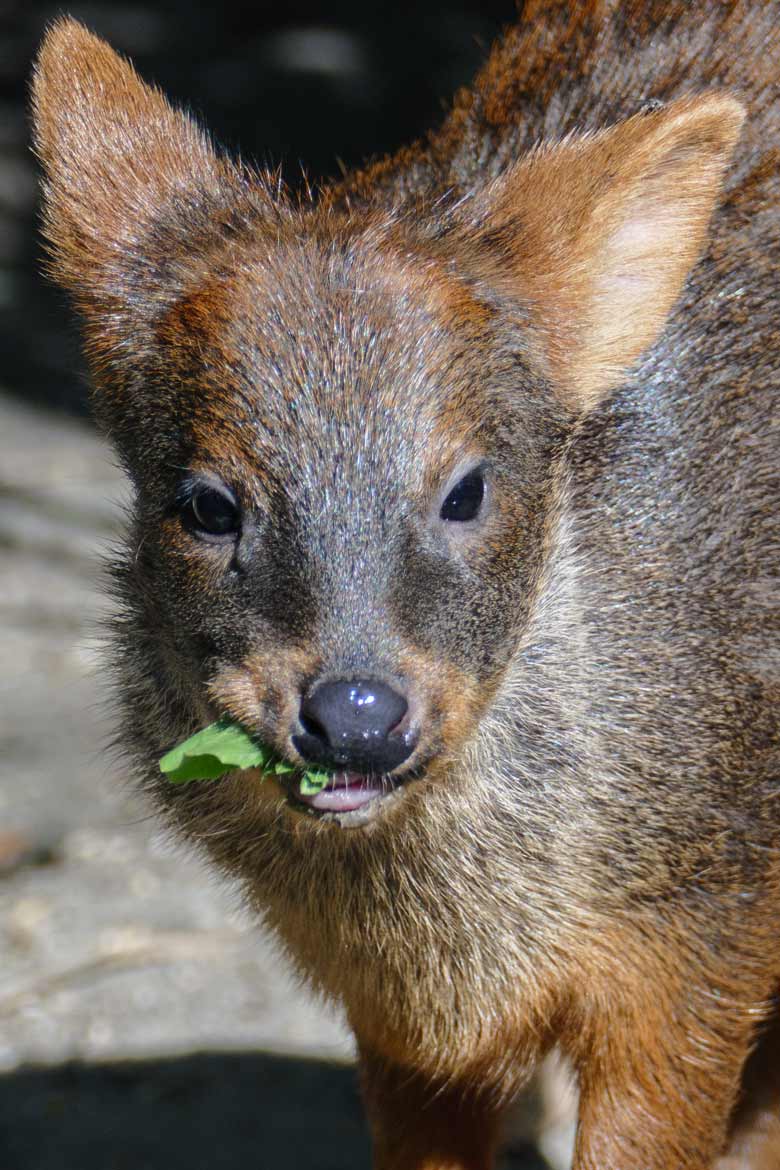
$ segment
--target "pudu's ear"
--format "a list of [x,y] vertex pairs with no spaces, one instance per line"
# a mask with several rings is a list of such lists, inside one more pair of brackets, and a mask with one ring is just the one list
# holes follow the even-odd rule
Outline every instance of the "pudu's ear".
[[520,299],[526,308],[548,372],[565,404],[578,412],[595,406],[658,335],[702,248],[708,224],[745,114],[740,104],[729,95],[716,94],[682,99],[657,111],[640,114],[593,136],[570,137],[532,152],[478,198],[470,227],[479,275],[505,293]]
[[[132,299],[137,280],[165,266],[174,220],[190,218],[196,228],[198,206],[219,198],[237,178],[235,171],[215,153],[205,135],[191,119],[170,107],[160,92],[141,82],[131,65],[75,20],[61,19],[49,29],[38,58],[33,79],[33,108],[36,149],[45,171],[44,230],[50,244],[52,276],[72,293],[84,313],[112,311]],[[156,246],[150,249],[148,238],[153,230],[157,236]],[[145,293],[153,297],[153,285]]]

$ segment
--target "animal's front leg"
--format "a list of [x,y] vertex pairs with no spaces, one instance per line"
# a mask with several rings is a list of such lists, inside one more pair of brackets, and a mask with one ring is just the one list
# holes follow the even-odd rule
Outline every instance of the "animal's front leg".
[[572,1053],[579,1066],[580,1112],[573,1170],[713,1170],[726,1145],[728,1130],[762,1000],[729,998],[712,973],[679,969],[664,983],[646,970],[643,986],[637,980],[634,1002],[602,1002],[599,1008],[600,1019],[587,1028],[579,1054]]
[[734,1115],[727,1153],[716,1163],[716,1170],[777,1170],[780,1165],[780,1004],[775,1000],[775,1014],[767,1027],[761,1029],[759,1041],[747,1064],[743,1077],[739,1105]]
[[[724,1147],[724,1131],[732,1103],[733,1092],[724,1091],[716,1093],[693,1118],[685,1087],[664,1082],[652,1087],[643,1099],[620,1083],[619,1073],[614,1073],[582,1100],[573,1170],[714,1170],[718,1155]],[[648,1070],[648,1079],[654,1075],[656,1070]]]
[[487,1098],[456,1084],[436,1085],[428,1078],[388,1064],[379,1058],[363,1053],[361,1059],[364,1096],[374,1144],[374,1170],[490,1170],[493,1166],[500,1112]]

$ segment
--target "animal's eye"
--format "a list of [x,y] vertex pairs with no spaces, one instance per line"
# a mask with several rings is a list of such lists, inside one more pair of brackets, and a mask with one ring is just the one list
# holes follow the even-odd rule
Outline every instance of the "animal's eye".
[[195,487],[187,502],[185,517],[193,528],[200,533],[216,537],[232,536],[240,530],[240,515],[238,506],[228,493],[211,486],[201,485]]
[[465,475],[448,494],[442,505],[440,512],[441,519],[446,521],[463,522],[475,519],[479,513],[485,494],[485,481],[482,471],[474,470]]

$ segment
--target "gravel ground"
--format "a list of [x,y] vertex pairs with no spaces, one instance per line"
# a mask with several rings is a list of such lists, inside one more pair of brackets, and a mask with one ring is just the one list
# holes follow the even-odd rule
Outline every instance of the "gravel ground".
[[[0,1170],[45,1170],[245,1166],[351,1170],[368,1166],[368,1143],[359,1107],[350,1038],[338,1017],[297,987],[271,939],[242,913],[234,892],[205,871],[198,861],[160,839],[148,811],[103,750],[110,731],[99,664],[99,624],[107,605],[99,589],[100,561],[119,525],[125,486],[99,438],[83,423],[32,410],[0,394],[0,954]],[[528,1121],[520,1120],[509,1167],[525,1170],[541,1165],[526,1144]]]

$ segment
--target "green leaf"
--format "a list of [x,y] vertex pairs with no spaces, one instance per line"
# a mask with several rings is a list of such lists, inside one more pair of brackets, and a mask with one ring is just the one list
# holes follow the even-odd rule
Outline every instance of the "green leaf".
[[222,719],[198,732],[163,756],[160,762],[160,769],[172,783],[182,783],[202,779],[216,779],[229,770],[264,766],[271,758],[271,752],[250,735],[239,725],[227,719]]
[[300,790],[303,795],[314,795],[321,791],[331,780],[331,774],[327,771],[316,769],[310,769],[303,773],[300,784]]
[[[192,781],[217,779],[230,770],[260,767],[268,774],[282,775],[298,771],[294,765],[275,755],[271,749],[263,745],[240,726],[229,719],[224,718],[196,733],[164,755],[160,761],[160,769],[171,783],[187,783]],[[300,792],[305,795],[315,795],[329,783],[332,773],[315,768],[304,771],[300,783]]]
[[230,769],[218,757],[205,754],[185,758],[177,768],[165,770],[168,781],[174,784],[181,784],[193,781],[213,780],[224,776]]
[[292,764],[285,760],[279,759],[273,765],[273,769],[274,774],[279,775],[286,774],[295,771],[295,765]]

